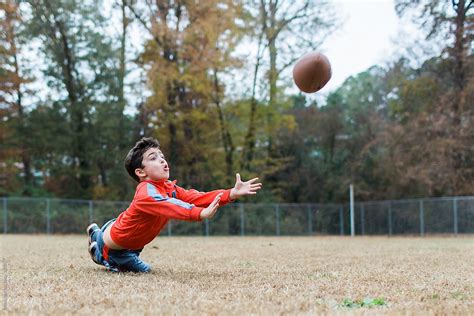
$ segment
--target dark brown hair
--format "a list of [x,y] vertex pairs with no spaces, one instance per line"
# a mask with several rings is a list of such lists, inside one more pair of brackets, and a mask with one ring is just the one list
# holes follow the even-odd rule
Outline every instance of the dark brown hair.
[[128,153],[125,159],[125,167],[127,171],[132,178],[138,182],[140,182],[139,177],[135,173],[136,168],[143,168],[142,162],[143,160],[143,156],[146,151],[151,148],[155,148],[160,149],[160,145],[158,140],[150,137],[146,137],[139,140],[135,145]]

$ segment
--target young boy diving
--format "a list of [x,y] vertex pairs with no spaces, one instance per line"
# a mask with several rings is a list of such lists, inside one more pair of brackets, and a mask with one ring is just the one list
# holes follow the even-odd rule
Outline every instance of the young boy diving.
[[232,189],[211,191],[206,193],[193,190],[186,190],[176,185],[176,181],[169,181],[169,166],[161,150],[158,141],[152,138],[141,138],[128,153],[125,160],[125,166],[128,172],[138,183],[134,197],[129,207],[116,218],[105,223],[101,229],[95,222],[86,227],[89,238],[88,251],[93,261],[99,265],[103,265],[113,272],[121,272],[129,271],[138,272],[147,272],[151,270],[150,265],[141,260],[139,256],[144,246],[151,242],[160,232],[170,219],[190,221],[199,221],[214,216],[219,206],[224,205],[246,195],[255,195],[262,186],[257,177],[242,183],[239,174],[236,174],[236,183]]

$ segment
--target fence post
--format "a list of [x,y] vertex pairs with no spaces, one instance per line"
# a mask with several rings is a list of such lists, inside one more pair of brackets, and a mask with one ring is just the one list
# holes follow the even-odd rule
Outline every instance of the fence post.
[[93,201],[91,200],[89,200],[89,223],[92,223],[93,221]]
[[311,207],[308,203],[307,208],[308,224],[308,234],[311,235],[312,235],[313,230],[312,227],[312,212]]
[[47,219],[46,226],[46,231],[48,235],[51,234],[50,221],[50,200],[48,197],[46,200],[46,215]]
[[340,226],[340,235],[343,236],[344,234],[344,223],[343,212],[343,208],[342,204],[339,208],[339,212]]
[[205,236],[208,237],[209,235],[209,221],[207,217],[205,220]]
[[355,229],[354,210],[354,195],[353,186],[354,185],[350,184],[350,214],[351,232],[351,236],[354,237],[355,235]]
[[279,236],[280,236],[280,218],[279,205],[277,204],[275,204],[276,221],[276,235]]
[[7,227],[7,216],[8,210],[7,197],[4,197],[3,200],[3,233],[6,234],[8,230]]
[[172,233],[172,226],[171,228],[172,224],[172,222],[170,219],[167,224],[167,231],[168,237],[171,237]]
[[420,225],[420,236],[424,236],[424,215],[423,200],[420,200],[419,203],[419,207]]
[[3,272],[4,276],[3,281],[3,310],[6,311],[7,309],[8,291],[8,275],[9,275],[7,271],[7,262],[6,258],[3,258]]
[[388,211],[388,233],[390,237],[393,233],[392,222],[392,204],[390,200],[388,203],[389,204]]
[[457,199],[456,196],[453,200],[453,216],[454,234],[457,235],[458,233],[458,216],[457,203]]
[[364,205],[362,202],[360,208],[361,213],[360,217],[361,223],[361,235],[365,235],[365,210]]
[[239,204],[240,212],[240,220],[241,236],[245,236],[245,232],[244,211],[244,207],[243,203],[241,203]]

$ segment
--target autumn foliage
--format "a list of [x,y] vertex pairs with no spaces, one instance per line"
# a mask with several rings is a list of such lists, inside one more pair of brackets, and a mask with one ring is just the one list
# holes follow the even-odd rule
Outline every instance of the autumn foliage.
[[[94,1],[31,0],[22,2],[7,1],[0,4],[0,86],[1,194],[123,200],[130,198],[134,188],[123,167],[123,159],[129,147],[142,136],[158,137],[171,168],[171,177],[185,187],[192,186],[204,190],[231,185],[235,172],[241,172],[243,177],[259,175],[265,184],[260,199],[269,202],[341,202],[347,200],[347,185],[355,183],[357,200],[474,194],[474,89],[472,43],[474,26],[472,1],[396,1],[395,9],[401,17],[410,15],[424,33],[426,44],[436,42],[440,53],[392,58],[349,78],[319,104],[292,90],[291,65],[305,52],[317,49],[342,22],[334,6],[313,0],[299,1],[297,7],[290,1],[237,1],[233,0],[185,1],[115,1],[112,6]],[[310,28],[318,31],[299,39],[300,30]]]

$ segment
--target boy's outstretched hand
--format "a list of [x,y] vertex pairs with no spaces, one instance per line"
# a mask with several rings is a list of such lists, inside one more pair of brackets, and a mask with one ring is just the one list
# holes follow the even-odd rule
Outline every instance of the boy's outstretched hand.
[[260,183],[255,183],[258,179],[259,178],[254,178],[248,181],[244,182],[241,181],[240,174],[236,173],[236,181],[235,185],[233,189],[231,189],[230,196],[230,200],[234,200],[240,197],[248,195],[255,195],[260,188],[261,190],[262,184]]
[[222,196],[222,193],[221,193],[217,195],[212,203],[206,208],[201,211],[200,216],[201,219],[212,218],[215,214],[216,213],[219,206],[219,202]]

